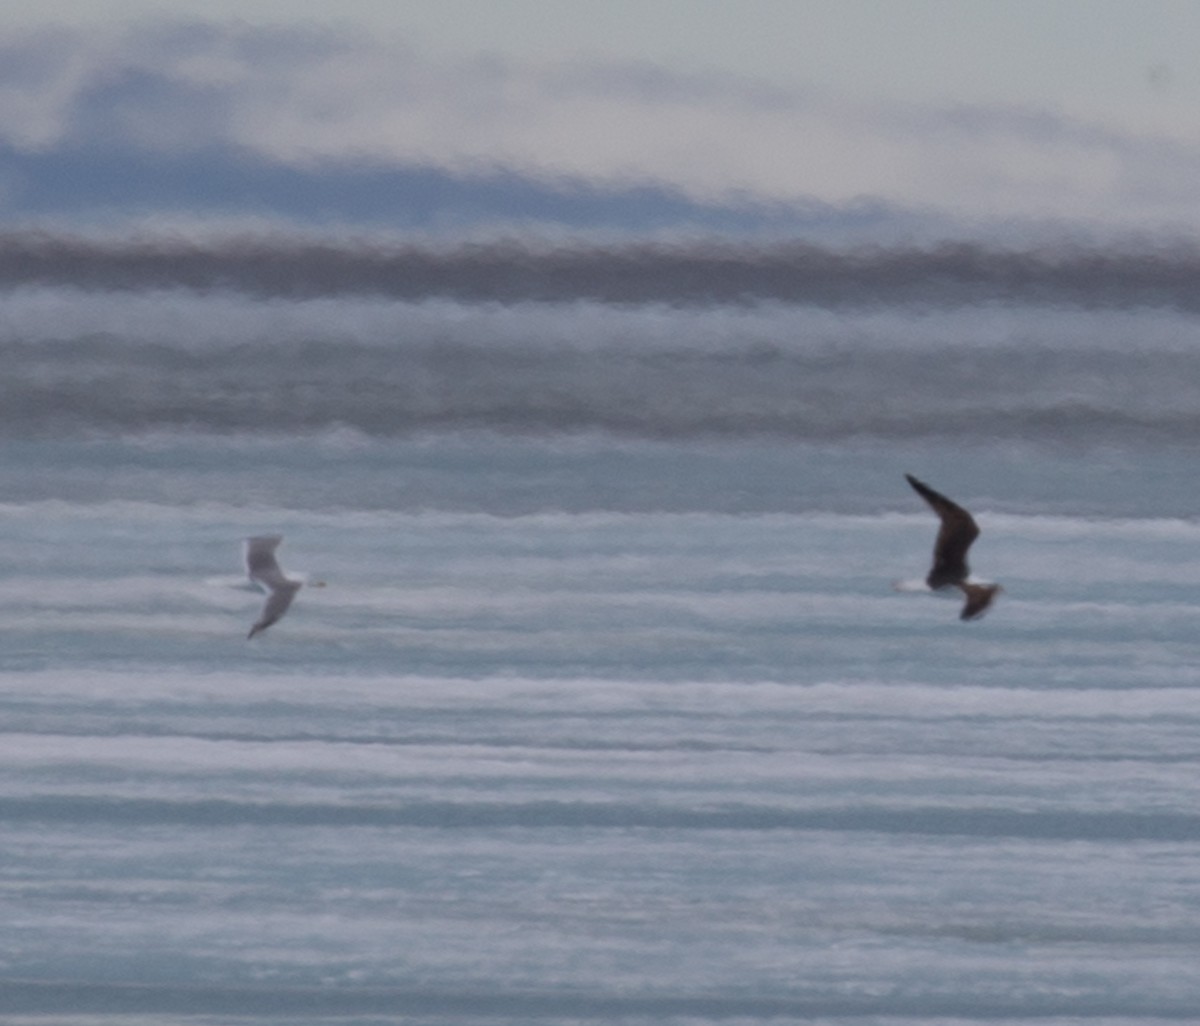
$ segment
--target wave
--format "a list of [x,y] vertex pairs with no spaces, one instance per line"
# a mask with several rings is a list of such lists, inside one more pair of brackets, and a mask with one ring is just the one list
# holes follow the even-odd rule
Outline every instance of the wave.
[[[169,431],[279,435],[341,431],[344,437],[392,438],[476,431],[512,436],[566,437],[593,434],[668,442],[752,438],[841,443],[853,439],[1002,441],[1059,444],[1184,443],[1200,432],[1200,353],[1165,346],[1100,347],[1083,355],[1072,345],[1020,341],[983,347],[956,340],[914,347],[903,340],[920,328],[902,319],[872,342],[854,340],[854,324],[810,338],[808,345],[775,340],[807,327],[782,315],[725,344],[692,345],[692,318],[651,325],[604,311],[575,311],[581,324],[597,313],[590,345],[489,335],[486,323],[406,326],[400,309],[388,344],[341,335],[242,335],[211,346],[178,345],[169,337],[139,339],[111,333],[52,338],[0,333],[0,359],[7,370],[0,386],[0,426],[9,437],[154,434]],[[558,325],[564,339],[576,334],[566,317]],[[734,320],[725,327],[736,337],[742,329]]]
[[97,290],[191,289],[237,291],[256,296],[294,299],[362,294],[407,300],[446,298],[470,302],[567,302],[586,300],[609,304],[721,304],[771,301],[838,308],[915,305],[938,309],[996,302],[1108,309],[1163,308],[1200,313],[1194,282],[1200,271],[1200,249],[1180,243],[1157,249],[1117,249],[1078,245],[1046,246],[1022,251],[969,242],[949,242],[927,247],[865,247],[855,250],[835,250],[801,242],[735,244],[713,238],[674,243],[629,243],[607,246],[518,240],[428,245],[333,241],[325,239],[236,237],[204,243],[165,238],[117,242],[48,233],[0,232],[0,286],[57,284]]
[[234,1026],[289,1020],[295,1023],[323,1015],[331,1020],[366,1016],[379,1025],[410,1023],[414,1015],[431,1022],[451,1022],[464,1026],[506,1026],[510,1023],[623,1022],[634,1024],[685,1022],[701,1026],[711,1023],[778,1023],[786,1020],[859,1021],[866,1016],[882,1026],[901,1026],[916,1021],[942,1020],[966,1023],[1068,1021],[1081,1017],[1098,1026],[1185,1021],[1195,1014],[1191,996],[1122,990],[1115,984],[1094,992],[1064,994],[1049,985],[1042,991],[1010,987],[1002,993],[992,986],[982,995],[978,983],[970,994],[948,992],[931,981],[888,988],[885,994],[869,994],[840,980],[823,986],[800,981],[780,993],[759,994],[718,992],[711,987],[656,986],[643,993],[627,993],[614,986],[531,988],[468,979],[451,986],[325,986],[273,984],[99,982],[74,979],[0,980],[0,1001],[14,1015],[84,1015],[89,1023],[129,1022],[128,1016],[180,1016],[180,1022],[213,1015]]
[[743,831],[783,830],[1049,840],[1194,842],[1200,839],[1200,815],[1169,811],[1143,812],[1112,810],[1091,812],[1072,809],[1025,810],[990,807],[888,807],[868,805],[799,809],[759,805],[736,805],[701,808],[625,802],[553,801],[413,801],[374,805],[311,802],[305,803],[262,802],[215,799],[110,798],[87,795],[41,795],[29,798],[0,797],[0,816],[5,822],[102,823],[144,826],[176,823],[196,827],[226,827],[244,825],[292,827],[475,829],[517,828],[528,829],[657,829]]
[[0,333],[0,427],[10,437],[44,434],[150,434],[167,431],[285,434],[339,430],[373,439],[462,431],[566,438],[590,433],[663,441],[760,437],[839,443],[853,438],[999,440],[1085,444],[1188,442],[1200,429],[1200,354],[1185,341],[1194,334],[1193,253],[987,252],[973,247],[846,254],[805,247],[764,250],[696,246],[563,249],[526,244],[385,251],[376,246],[235,240],[221,246],[110,243],[0,235],[0,285],[10,289]]

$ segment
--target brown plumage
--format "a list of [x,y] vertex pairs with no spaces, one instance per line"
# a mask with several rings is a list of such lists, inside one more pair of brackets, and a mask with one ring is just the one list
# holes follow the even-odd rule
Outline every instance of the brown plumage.
[[966,553],[980,533],[980,529],[969,512],[911,475],[906,473],[906,478],[915,491],[923,498],[940,518],[941,524],[934,546],[932,566],[926,578],[928,586],[935,590],[951,587],[957,588],[963,592],[966,600],[960,614],[961,620],[971,620],[982,616],[1002,589],[1000,585],[968,583],[969,570]]

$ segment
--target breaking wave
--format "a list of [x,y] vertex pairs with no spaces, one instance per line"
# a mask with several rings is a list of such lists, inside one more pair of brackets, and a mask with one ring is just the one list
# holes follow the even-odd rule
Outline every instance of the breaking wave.
[[[940,438],[1101,443],[1187,441],[1200,429],[1200,352],[1191,343],[1197,327],[1182,292],[1170,297],[1172,274],[1138,292],[1134,285],[1083,292],[1084,262],[1073,267],[1070,288],[1009,289],[986,275],[968,290],[979,302],[960,304],[961,288],[928,268],[907,300],[886,283],[887,253],[868,269],[848,270],[860,298],[840,306],[807,301],[709,291],[700,304],[659,279],[659,265],[644,266],[634,278],[656,281],[645,303],[608,302],[582,288],[478,290],[456,298],[431,285],[405,284],[400,296],[357,295],[352,260],[345,290],[332,270],[309,287],[258,290],[236,261],[215,264],[201,283],[156,267],[145,253],[146,274],[109,269],[96,255],[94,269],[20,270],[0,241],[0,281],[56,281],[9,292],[0,324],[0,428],[13,436],[53,433],[125,434],[175,430],[282,435],[339,430],[380,439],[461,430],[561,436],[593,432],[643,439],[774,437],[797,440]],[[500,266],[494,251],[477,258]],[[337,251],[316,258],[351,260]]]

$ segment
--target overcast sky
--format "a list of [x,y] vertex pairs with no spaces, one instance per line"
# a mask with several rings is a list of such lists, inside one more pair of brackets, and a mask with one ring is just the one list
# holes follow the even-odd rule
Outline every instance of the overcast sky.
[[[1200,227],[1200,73],[1194,56],[1200,43],[1200,5],[1190,0],[718,0],[344,0],[204,0],[47,0],[7,6],[0,18],[0,141],[12,148],[10,207],[19,206],[21,176],[45,175],[19,162],[84,144],[161,155],[224,145],[293,171],[335,161],[341,167],[433,168],[458,177],[500,172],[539,181],[663,187],[701,205],[752,201],[848,207],[866,202],[972,223],[1049,219],[1149,230]],[[163,29],[197,21],[215,26],[210,34]]]
[[1185,127],[1196,128],[1200,78],[1194,54],[1200,38],[1200,6],[1189,0],[939,0],[338,0],[174,0],[45,0],[38,4],[8,4],[0,22],[11,27],[58,22],[109,25],[151,18],[237,20],[260,25],[308,24],[357,27],[443,55],[489,52],[522,59],[555,60],[580,56],[645,59],[678,70],[718,69],[784,84],[816,86],[870,98],[1061,105],[1084,114],[1192,119]]

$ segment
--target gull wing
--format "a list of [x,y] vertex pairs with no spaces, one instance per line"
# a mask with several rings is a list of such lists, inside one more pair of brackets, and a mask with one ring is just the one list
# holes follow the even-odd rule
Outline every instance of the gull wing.
[[941,525],[935,542],[932,567],[926,581],[932,589],[963,582],[968,576],[967,552],[980,533],[978,526],[969,512],[946,497],[911,475],[906,473],[906,478],[915,491],[920,494],[940,518]]
[[263,607],[258,620],[251,628],[247,636],[250,639],[276,622],[286,613],[301,585],[297,582],[285,581],[280,585],[271,591]]
[[258,620],[252,627],[247,637],[252,638],[257,634],[278,621],[287,611],[301,587],[301,582],[287,579],[275,558],[275,550],[283,539],[280,535],[250,537],[245,540],[245,558],[247,573],[251,581],[269,593]]
[[279,535],[249,537],[245,540],[244,549],[246,568],[249,579],[270,592],[288,580],[284,575],[276,559],[275,550],[284,538]]
[[999,585],[983,585],[963,583],[959,585],[966,597],[959,619],[966,621],[980,618],[989,609],[998,593],[1003,590]]

